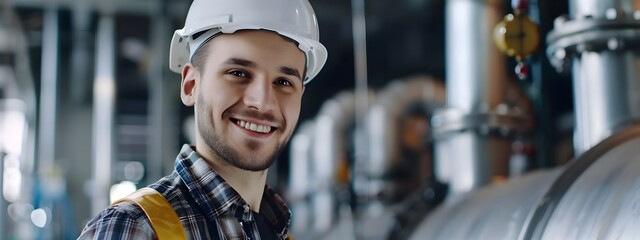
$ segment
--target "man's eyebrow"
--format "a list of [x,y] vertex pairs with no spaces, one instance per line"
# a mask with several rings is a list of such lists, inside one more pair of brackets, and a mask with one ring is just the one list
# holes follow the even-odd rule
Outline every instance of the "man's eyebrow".
[[223,62],[224,65],[238,65],[246,67],[252,67],[250,68],[256,67],[256,63],[253,62],[249,60],[238,58],[230,58]]
[[294,68],[284,66],[280,68],[280,72],[284,74],[297,77],[298,79],[302,79],[302,78],[298,70]]
[[[230,58],[223,62],[223,65],[237,65],[251,68],[255,68],[257,65],[255,62],[248,60],[240,58]],[[298,70],[292,67],[282,66],[279,71],[283,74],[292,76],[297,77],[297,78],[302,80],[302,76]]]

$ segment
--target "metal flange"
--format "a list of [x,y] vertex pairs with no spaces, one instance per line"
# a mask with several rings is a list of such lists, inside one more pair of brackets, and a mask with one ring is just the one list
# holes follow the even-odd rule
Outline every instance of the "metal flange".
[[432,118],[432,136],[435,140],[445,138],[456,133],[468,131],[476,131],[478,134],[490,136],[497,136],[505,138],[511,138],[517,136],[527,135],[531,133],[533,129],[533,123],[530,116],[524,113],[520,108],[514,107],[510,107],[505,104],[500,104],[495,108],[487,111],[479,112],[466,113],[454,108],[447,108],[437,111]]
[[563,72],[570,69],[571,59],[576,55],[586,51],[594,52],[605,51],[610,51],[633,50],[640,49],[640,21],[633,18],[622,18],[616,19],[617,16],[610,15],[609,19],[601,19],[585,18],[567,21],[565,16],[558,17],[555,21],[555,29],[549,33],[546,40],[549,45],[546,52],[551,64],[555,67],[558,72]]

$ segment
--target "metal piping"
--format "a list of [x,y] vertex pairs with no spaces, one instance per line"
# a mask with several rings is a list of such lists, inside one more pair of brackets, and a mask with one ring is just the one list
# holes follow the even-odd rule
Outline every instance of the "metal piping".
[[359,195],[364,197],[364,201],[369,201],[369,194],[358,194],[358,192],[369,192],[377,190],[368,189],[372,185],[360,185],[361,180],[367,179],[366,172],[367,166],[371,164],[368,155],[369,139],[367,138],[365,130],[367,112],[369,108],[369,103],[370,97],[368,85],[367,62],[366,13],[364,0],[351,0],[352,14],[352,19],[355,72],[355,109],[353,110],[355,114],[354,149],[354,165],[353,178],[354,191]]
[[562,172],[559,168],[553,171],[537,172],[509,181],[507,185],[491,185],[472,193],[467,198],[458,198],[453,201],[446,202],[430,214],[424,221],[420,223],[416,230],[409,239],[415,240],[424,239],[518,239],[521,229],[527,224],[528,214],[538,204],[538,200],[544,195],[545,191]]
[[424,221],[410,239],[492,239],[632,239],[640,234],[640,229],[636,226],[639,219],[637,204],[640,200],[637,189],[640,189],[640,162],[636,159],[640,152],[640,126],[636,123],[612,135],[577,158],[572,164],[548,171],[540,171],[512,180],[505,184],[495,184],[475,192],[466,198],[448,202]]
[[[571,69],[573,73],[576,126],[574,137],[574,146],[576,154],[581,154],[615,132],[616,128],[620,125],[640,117],[640,84],[637,80],[640,76],[640,64],[637,60],[636,52],[640,47],[637,42],[640,38],[640,1],[629,0],[623,1],[610,0],[606,1],[597,0],[577,1],[573,0],[569,2],[571,18],[560,17],[555,20],[555,28],[549,35],[547,39],[549,45],[547,52],[553,65],[560,71]],[[571,68],[567,66],[572,64]]]
[[347,143],[349,142],[347,131],[347,127],[354,122],[356,106],[354,93],[348,92],[342,92],[335,97],[325,102],[321,108],[320,112],[316,118],[314,133],[315,137],[312,156],[312,166],[316,185],[313,200],[315,221],[314,226],[314,230],[321,233],[329,230],[336,217],[335,214],[336,204],[332,192],[335,186],[335,174],[337,165],[339,160],[345,157]]
[[54,165],[56,153],[55,149],[57,113],[58,109],[57,105],[58,65],[58,58],[59,52],[58,47],[59,37],[58,10],[53,8],[49,8],[45,10],[43,22],[43,40],[42,53],[40,98],[39,115],[38,164],[37,168],[41,171],[47,171]]
[[[353,178],[353,185],[366,187],[354,187],[358,199],[365,198],[372,198],[363,209],[357,209],[360,214],[358,224],[362,231],[358,231],[358,239],[368,239],[383,236],[390,237],[402,231],[412,228],[413,222],[404,222],[398,225],[398,219],[407,219],[402,216],[407,205],[411,205],[413,216],[418,215],[420,219],[423,213],[421,208],[416,206],[424,202],[422,198],[416,199],[410,198],[401,202],[390,200],[388,196],[401,197],[404,198],[414,192],[419,192],[418,187],[408,186],[407,182],[390,176],[394,169],[401,169],[408,164],[408,159],[403,159],[402,148],[403,141],[400,128],[409,109],[418,105],[428,117],[432,114],[434,110],[443,106],[445,102],[445,93],[444,84],[440,81],[427,76],[417,76],[403,81],[393,81],[389,84],[376,95],[376,100],[368,110],[366,129],[369,141],[368,165],[361,170],[355,169],[353,170],[365,173],[366,178]],[[425,159],[412,159],[419,164],[409,163],[413,166],[408,174],[415,174],[413,181],[423,183],[428,177],[424,175],[428,171]],[[421,145],[421,148],[428,148],[428,145]],[[385,199],[378,196],[387,196]],[[429,136],[420,136],[425,138]]]
[[[350,92],[342,92],[335,97],[325,102],[314,122],[305,122],[292,139],[290,183],[290,196],[295,203],[291,205],[297,209],[306,208],[311,204],[311,212],[304,211],[298,215],[299,222],[293,222],[299,226],[293,228],[313,234],[320,234],[328,232],[336,218],[335,211],[337,207],[333,196],[336,187],[335,176],[340,160],[346,160],[348,149],[350,133],[355,134],[356,129],[352,132],[347,131],[350,127],[354,127],[356,110],[356,96]],[[410,103],[425,102],[425,109],[439,107],[444,104],[444,85],[429,77],[415,77],[403,82],[396,81],[385,88],[383,92],[384,98],[377,101],[368,112],[365,132],[372,145],[368,147],[371,151],[366,154],[370,157],[366,165],[354,163],[352,173],[356,173],[353,180],[355,194],[360,198],[365,198],[375,196],[384,184],[380,180],[388,166],[398,161],[396,139],[387,135],[391,133],[394,137],[397,130],[393,127],[402,113]],[[308,194],[312,194],[309,204],[305,203]],[[373,98],[373,94],[369,91],[367,98]],[[313,231],[307,228],[313,224]],[[309,220],[310,215],[316,220]],[[313,192],[307,191],[314,188]]]
[[[410,104],[419,102],[423,104],[426,111],[432,110],[444,106],[445,100],[445,86],[440,82],[430,77],[418,77],[405,81],[394,81],[386,87],[377,95],[375,103],[370,107],[367,118],[367,132],[370,143],[369,152],[369,158],[370,160],[367,172],[370,181],[376,182],[376,179],[382,182],[382,178],[389,166],[400,161],[399,137],[397,131],[397,123],[402,114]],[[371,187],[374,189],[382,187],[382,184],[372,184],[379,187]],[[369,194],[377,195],[377,190]]]
[[572,20],[568,21],[563,17],[556,19],[556,29],[548,35],[549,46],[547,52],[553,65],[559,70],[565,70],[571,63],[573,72],[575,107],[577,122],[575,149],[579,155],[572,164],[550,171],[543,171],[512,180],[507,185],[495,185],[481,190],[466,198],[450,202],[422,224],[411,239],[422,239],[426,236],[435,239],[628,239],[636,237],[640,232],[635,224],[639,219],[637,204],[640,198],[638,194],[640,165],[637,159],[640,143],[640,127],[637,120],[640,109],[640,97],[636,96],[640,86],[638,80],[639,62],[636,58],[640,36],[640,10],[640,1],[612,1],[570,1]]
[[79,104],[87,102],[90,97],[90,93],[89,89],[91,76],[90,75],[91,65],[90,54],[90,43],[92,36],[92,32],[90,31],[91,19],[91,13],[89,7],[89,1],[80,1],[72,7],[73,33],[73,43],[71,47],[71,56],[72,68],[70,68],[70,95],[73,103]]
[[301,124],[295,135],[291,138],[290,145],[290,156],[288,201],[291,205],[293,217],[292,228],[297,233],[308,236],[313,217],[309,201],[309,196],[312,195],[314,187],[312,183],[315,182],[311,165],[312,161],[311,155],[314,143],[315,123],[311,120]]
[[111,184],[111,170],[113,150],[112,151],[114,118],[115,92],[115,21],[113,16],[107,15],[103,15],[100,19],[98,25],[96,64],[96,75],[94,85],[93,141],[93,181],[94,189],[92,197],[92,215],[96,215],[109,204],[109,191]]
[[466,113],[478,112],[488,107],[492,107],[502,102],[502,96],[505,91],[504,82],[509,78],[506,74],[506,60],[503,54],[499,52],[492,41],[492,28],[503,18],[504,0],[490,0],[486,1],[470,0],[448,0],[446,4],[446,63],[447,105],[458,109]]
[[[147,154],[147,168],[145,171],[148,179],[160,179],[163,175],[168,174],[163,167],[163,163],[172,163],[172,155],[168,150],[174,145],[171,139],[175,139],[174,134],[170,134],[172,129],[171,125],[172,119],[170,113],[174,113],[174,104],[168,103],[171,98],[167,97],[168,84],[164,77],[164,70],[168,63],[166,56],[165,49],[167,45],[166,39],[169,22],[164,16],[161,8],[159,7],[152,16],[151,27],[151,46],[153,57],[147,72],[149,79],[153,79],[155,83],[149,85],[149,97],[148,106],[149,112],[147,121],[150,125],[147,134],[148,147]],[[193,132],[193,129],[188,130]]]
[[504,100],[507,76],[505,71],[506,59],[493,44],[491,34],[493,28],[503,16],[504,0],[481,1],[473,0],[448,0],[446,6],[446,45],[447,103],[448,109],[442,111],[435,116],[432,123],[435,131],[443,133],[436,140],[435,146],[436,158],[436,174],[439,180],[449,183],[451,195],[455,195],[471,191],[491,182],[496,166],[496,160],[506,156],[496,156],[497,148],[507,148],[507,144],[494,141],[471,130],[482,124],[480,115],[494,115],[495,108]]
[[[19,192],[20,198],[15,204],[24,204],[32,202],[32,184],[35,162],[37,121],[36,120],[36,102],[34,81],[30,67],[30,62],[27,43],[21,23],[16,13],[14,12],[10,2],[5,0],[0,0],[0,36],[0,51],[13,56],[13,70],[15,78],[9,87],[11,91],[4,90],[5,97],[12,98],[18,98],[20,103],[19,111],[24,114],[26,125],[23,130],[22,147],[19,159],[19,170],[22,176],[17,180],[21,182]],[[3,227],[10,227],[13,225],[13,229],[23,229],[33,226],[29,219],[23,218],[14,224],[4,225]],[[19,238],[32,238],[28,231],[18,231],[15,235]],[[10,103],[2,102],[3,107],[16,107],[15,102]],[[7,210],[3,208],[3,212]]]

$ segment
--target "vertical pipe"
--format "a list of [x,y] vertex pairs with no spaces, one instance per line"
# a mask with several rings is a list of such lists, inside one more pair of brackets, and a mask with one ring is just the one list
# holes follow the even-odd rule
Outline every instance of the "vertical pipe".
[[90,67],[89,42],[91,38],[90,32],[91,16],[90,3],[87,1],[78,0],[74,2],[73,11],[73,42],[71,52],[71,58],[72,66],[70,74],[70,94],[72,101],[77,104],[80,104],[88,101],[88,96],[89,94],[88,87],[91,82],[86,79],[90,79]]
[[[20,166],[21,178],[20,203],[26,203],[31,202],[32,191],[32,183],[35,161],[36,146],[37,142],[36,135],[37,123],[36,119],[37,115],[37,108],[34,82],[30,65],[27,42],[21,23],[17,15],[14,11],[10,1],[0,0],[2,14],[0,16],[6,23],[7,28],[12,32],[13,41],[9,42],[10,50],[13,51],[15,59],[15,74],[21,100],[25,101],[25,106],[22,110],[25,116],[27,125],[25,127],[22,142],[22,151],[20,157]],[[15,228],[22,228],[33,225],[24,219],[14,224]],[[28,234],[24,231],[18,231],[18,239],[28,238]]]
[[42,53],[41,76],[40,103],[39,111],[38,164],[37,168],[41,170],[45,170],[53,165],[55,157],[55,145],[57,102],[57,94],[58,58],[59,52],[58,47],[59,35],[58,10],[53,7],[49,7],[45,10],[43,22],[43,40]]
[[574,60],[573,71],[576,120],[576,128],[574,144],[577,155],[591,148],[605,138],[614,133],[616,126],[632,119],[640,117],[640,98],[636,95],[640,90],[640,83],[636,80],[639,75],[637,63],[633,52],[604,52],[598,53],[590,52],[582,54],[580,58]]
[[[346,147],[349,142],[347,138],[349,130],[348,128],[354,118],[354,108],[356,100],[354,94],[347,92],[342,92],[335,97],[325,102],[322,106],[314,122],[312,152],[312,162],[310,165],[313,170],[312,179],[309,183],[314,184],[311,199],[313,208],[314,222],[314,231],[323,233],[330,230],[336,218],[335,209],[337,209],[338,197],[333,196],[332,189],[337,186],[336,175],[336,169],[344,158]],[[354,186],[356,194],[362,196],[366,197],[368,193],[366,183],[363,190],[359,190],[357,183],[365,183],[357,177],[366,177],[365,167],[360,170],[353,170],[356,174],[353,179]]]
[[[640,62],[632,49],[611,49],[599,52],[586,51],[574,58],[572,68],[574,88],[574,97],[576,121],[576,128],[574,138],[574,146],[576,154],[581,154],[615,132],[616,127],[633,119],[640,118],[640,82],[636,79],[640,78]],[[577,20],[590,18],[615,20],[627,16],[635,16],[634,12],[640,11],[640,0],[593,0],[581,1],[571,0],[569,3],[571,19]],[[609,42],[618,40],[612,38]]]
[[[505,69],[506,60],[493,44],[491,34],[494,27],[503,16],[504,0],[496,0],[480,1],[476,0],[448,0],[446,4],[446,89],[447,103],[448,107],[458,110],[465,116],[469,116],[490,110],[503,100],[505,89],[505,82],[507,78]],[[439,177],[449,181],[451,191],[453,195],[470,191],[486,184],[492,180],[493,160],[490,156],[491,141],[473,131],[467,131],[436,142],[435,149]]]
[[336,115],[325,114],[332,111],[325,111],[325,109],[332,109],[338,112],[340,105],[333,100],[322,105],[321,114],[315,119],[314,134],[313,161],[311,164],[313,171],[312,177],[315,179],[314,194],[310,197],[313,210],[313,215],[315,219],[313,226],[314,231],[319,232],[325,232],[330,230],[331,224],[335,219],[333,208],[335,205],[334,198],[331,197],[331,189],[334,185],[333,180],[334,173],[332,172],[335,168],[337,154],[339,145],[335,143],[335,138],[337,126]]
[[[369,161],[367,155],[368,140],[366,134],[366,130],[365,125],[369,102],[367,67],[366,19],[365,4],[364,0],[351,0],[352,14],[352,23],[355,70],[355,123],[354,162],[354,186],[357,190],[357,183],[362,182],[356,179],[366,179],[366,169],[368,169]],[[370,193],[366,193],[364,200],[368,205]],[[356,235],[360,235],[365,229],[356,230]],[[369,192],[374,190],[368,189]],[[367,185],[363,187],[369,188]]]
[[367,140],[363,130],[366,117],[368,106],[369,96],[368,87],[367,64],[367,53],[366,26],[365,5],[364,0],[352,0],[352,20],[354,47],[355,66],[356,104],[355,116],[356,126],[355,161],[360,164],[366,163],[366,152]]
[[115,51],[114,53],[115,45],[115,28],[114,17],[110,15],[102,15],[98,24],[96,64],[96,74],[94,82],[93,137],[93,162],[94,190],[92,198],[92,214],[96,215],[109,204],[109,190],[111,182],[112,149],[114,117],[115,85]]
[[163,67],[168,66],[164,64],[165,60],[164,56],[166,28],[168,24],[162,13],[162,8],[159,8],[151,17],[151,45],[154,56],[151,61],[151,67],[149,68],[148,75],[151,82],[149,85],[150,98],[148,103],[149,113],[148,118],[149,126],[148,138],[149,146],[147,151],[146,174],[148,181],[154,181],[160,178],[163,172],[162,165],[165,161],[168,155],[162,150],[171,147],[163,145],[163,139],[166,138],[165,133],[169,129],[163,128],[163,123],[170,118],[164,110],[165,98],[164,92],[166,87],[163,75]]
[[505,69],[506,63],[505,57],[497,50],[492,41],[492,33],[495,26],[503,17],[504,0],[496,0],[480,1],[476,0],[448,0],[446,6],[446,42],[447,105],[468,113],[473,112],[478,112],[481,108],[494,106],[501,102],[504,91],[504,82],[507,78]]
[[298,233],[308,233],[312,219],[310,208],[307,199],[310,194],[315,188],[311,185],[313,174],[311,165],[312,163],[311,155],[312,147],[314,143],[313,139],[314,135],[314,122],[311,120],[301,124],[295,135],[291,139],[290,143],[291,149],[290,153],[289,184],[288,196],[291,205],[293,217],[292,229]]

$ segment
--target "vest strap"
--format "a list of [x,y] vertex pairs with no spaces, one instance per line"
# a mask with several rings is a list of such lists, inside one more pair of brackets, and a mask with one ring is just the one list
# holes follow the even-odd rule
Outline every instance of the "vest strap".
[[159,240],[178,239],[187,239],[183,226],[173,208],[167,200],[162,195],[162,194],[151,188],[142,188],[124,198],[115,201],[112,205],[123,202],[128,201],[132,202],[139,206],[144,212],[150,221],[151,225]]

